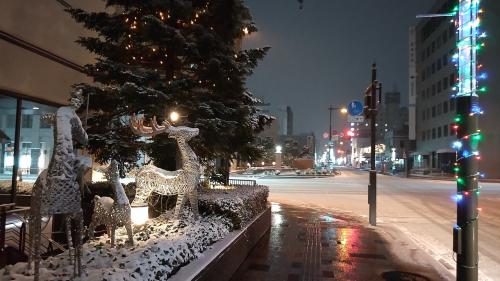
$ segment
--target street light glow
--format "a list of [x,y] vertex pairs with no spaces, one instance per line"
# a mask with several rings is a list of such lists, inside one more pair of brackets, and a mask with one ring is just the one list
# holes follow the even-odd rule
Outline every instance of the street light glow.
[[281,145],[278,145],[274,148],[276,149],[276,153],[282,153],[282,146]]
[[178,113],[175,111],[174,111],[170,113],[170,120],[174,122],[178,121],[180,117]]
[[343,114],[349,113],[347,112],[349,111],[345,108],[341,108],[340,112]]

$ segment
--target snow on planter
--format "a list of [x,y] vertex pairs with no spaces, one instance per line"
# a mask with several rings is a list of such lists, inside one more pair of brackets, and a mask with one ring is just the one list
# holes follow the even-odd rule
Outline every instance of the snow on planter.
[[[164,280],[173,275],[183,266],[196,259],[213,244],[222,239],[231,231],[240,227],[265,210],[267,204],[268,188],[263,186],[250,187],[243,186],[222,190],[205,190],[200,193],[199,204],[202,215],[199,220],[194,220],[190,212],[185,212],[182,220],[167,219],[163,216],[151,220],[145,225],[134,231],[134,239],[137,244],[131,247],[124,245],[128,238],[124,228],[118,229],[116,233],[116,248],[110,248],[109,238],[106,234],[97,239],[84,244],[82,261],[84,269],[82,277],[74,280],[119,281],[137,281]],[[41,276],[40,280],[72,280],[73,267],[67,258],[68,253],[66,252],[42,261]],[[6,267],[0,271],[0,280],[15,280],[20,281],[33,280],[33,276],[25,276],[26,263],[18,263],[15,265]]]

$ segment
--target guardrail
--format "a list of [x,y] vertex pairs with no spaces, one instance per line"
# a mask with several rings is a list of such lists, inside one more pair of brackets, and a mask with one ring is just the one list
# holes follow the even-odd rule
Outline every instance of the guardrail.
[[248,186],[256,186],[256,182],[255,180],[237,179],[229,179],[229,185]]

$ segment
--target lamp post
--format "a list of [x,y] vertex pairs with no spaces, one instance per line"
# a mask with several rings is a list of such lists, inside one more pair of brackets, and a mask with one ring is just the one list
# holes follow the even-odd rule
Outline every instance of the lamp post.
[[281,145],[277,145],[275,148],[275,169],[277,170],[281,170],[282,162],[282,147]]
[[328,168],[331,169],[332,167],[332,161],[331,154],[333,145],[332,140],[332,127],[333,123],[332,116],[332,112],[335,110],[339,110],[342,114],[346,114],[347,113],[347,109],[344,107],[335,107],[331,106],[328,108],[329,112],[329,135],[328,133],[329,138],[327,151],[327,158]]

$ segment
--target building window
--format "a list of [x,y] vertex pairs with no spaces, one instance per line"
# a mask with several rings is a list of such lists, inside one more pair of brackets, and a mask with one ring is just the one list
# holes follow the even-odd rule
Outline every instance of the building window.
[[443,131],[444,137],[447,137],[449,133],[448,129],[448,125],[444,125],[443,127]]
[[442,128],[440,127],[438,127],[437,133],[437,137],[440,138],[442,137]]
[[425,81],[425,77],[426,79],[425,74],[425,70],[422,70],[421,75],[421,81]]
[[442,38],[443,44],[447,42],[448,38],[447,30],[444,30],[442,34]]
[[426,98],[429,98],[430,96],[430,90],[429,86],[426,90]]
[[442,67],[442,62],[440,57],[437,61],[437,70],[439,71]]
[[427,59],[430,55],[430,46],[428,46],[426,50],[426,57]]
[[12,114],[10,114],[6,116],[7,123],[5,127],[8,128],[15,128],[16,122],[16,116]]
[[443,67],[444,65],[445,67],[448,63],[448,58],[447,54],[444,54],[442,58]]
[[425,52],[424,50],[421,54],[421,60],[422,62],[425,61]]
[[435,49],[435,44],[436,46],[435,41],[433,41],[431,45],[431,52],[434,53]]
[[445,115],[448,111],[448,101],[444,101],[446,102],[443,102],[442,106],[443,110],[443,112]]
[[453,87],[455,83],[455,74],[453,73],[451,74],[450,75],[450,87]]
[[432,117],[436,117],[436,106],[433,106],[432,109]]
[[443,80],[442,84],[443,88],[443,90],[446,90],[448,87],[448,77],[444,77]]
[[429,65],[426,70],[426,78],[430,77],[431,73],[431,69]]
[[442,91],[441,80],[437,82],[437,93],[440,93]]
[[32,128],[33,126],[33,115],[24,115],[23,113],[22,118],[21,127],[24,128]]
[[427,135],[426,136],[427,140],[430,140],[431,138],[431,131],[429,128],[427,131]]
[[17,171],[24,181],[34,182],[42,170],[47,168],[52,154],[54,137],[52,129],[39,129],[42,125],[38,123],[40,118],[43,114],[56,112],[56,108],[42,104],[33,102],[26,100],[22,100],[22,111],[20,112],[21,118],[19,121],[22,128],[20,138],[16,139],[14,135],[15,131],[17,107],[17,98],[8,97],[0,94],[0,120],[5,122],[0,122],[0,181],[9,188],[12,184],[11,180],[14,169],[14,147],[17,142],[19,144],[20,152],[18,161],[19,165]]
[[455,132],[454,133],[453,124],[450,124],[449,127],[450,136],[453,136]]
[[450,111],[454,111],[455,109],[455,101],[456,100],[452,99],[450,101]]
[[425,131],[422,131],[421,137],[422,141],[425,141],[426,134]]
[[437,114],[438,116],[442,114],[442,104],[441,103],[437,105]]
[[436,94],[436,86],[434,83],[432,86],[432,96],[435,96]]
[[425,110],[422,110],[422,120],[425,120],[426,119],[426,115]]
[[429,119],[430,117],[430,108],[428,108],[426,109],[427,115],[426,113],[427,117],[425,118]]
[[432,131],[432,139],[436,139],[436,128],[433,128]]
[[436,70],[436,66],[435,62],[433,63],[432,64],[432,74],[434,74]]

